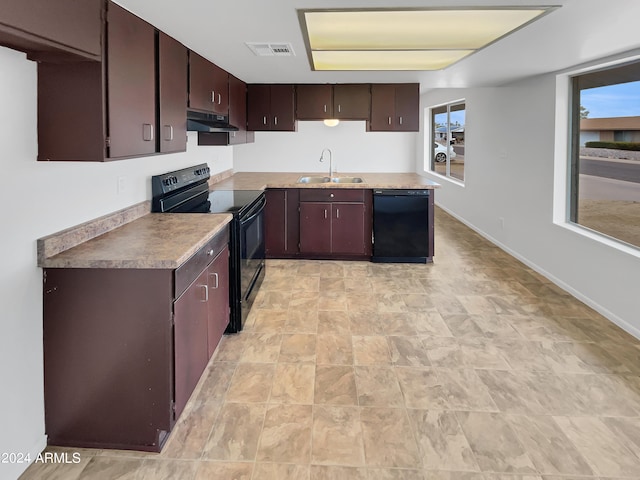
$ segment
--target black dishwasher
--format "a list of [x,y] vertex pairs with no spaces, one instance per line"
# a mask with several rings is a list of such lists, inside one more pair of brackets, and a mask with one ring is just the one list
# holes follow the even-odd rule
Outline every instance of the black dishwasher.
[[433,253],[433,218],[429,218],[433,215],[433,199],[430,190],[408,190],[384,189],[373,191],[373,254],[372,261],[380,263],[426,263],[432,261]]

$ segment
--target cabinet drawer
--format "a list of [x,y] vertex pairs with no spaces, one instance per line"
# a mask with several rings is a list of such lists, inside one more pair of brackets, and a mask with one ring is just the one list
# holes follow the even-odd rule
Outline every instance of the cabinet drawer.
[[229,236],[227,227],[225,230],[213,237],[199,250],[193,255],[183,264],[175,270],[175,294],[174,298],[178,298],[186,289],[198,276],[216,257],[228,244]]
[[365,189],[300,189],[300,201],[302,202],[306,201],[315,202],[330,202],[334,201],[349,202],[364,202],[365,196]]

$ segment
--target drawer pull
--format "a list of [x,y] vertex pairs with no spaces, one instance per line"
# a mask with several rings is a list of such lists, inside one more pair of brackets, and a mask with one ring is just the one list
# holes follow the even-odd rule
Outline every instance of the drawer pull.
[[214,278],[215,280],[215,286],[210,287],[213,289],[218,289],[219,285],[219,278],[218,273],[212,273],[211,275],[210,273],[210,278]]
[[330,195],[331,198],[334,198],[334,194],[332,192]]
[[215,250],[211,249],[207,252],[207,256],[212,256],[214,255],[214,251]]
[[208,285],[199,285],[199,287],[203,287],[204,288],[205,296],[204,300],[201,300],[201,302],[208,302],[209,298],[208,289]]

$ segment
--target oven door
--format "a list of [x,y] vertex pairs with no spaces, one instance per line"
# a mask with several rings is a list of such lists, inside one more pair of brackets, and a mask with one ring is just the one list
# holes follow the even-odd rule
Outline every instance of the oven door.
[[264,218],[264,208],[266,204],[264,193],[247,213],[239,217],[240,261],[240,290],[241,296],[240,300],[241,306],[240,324],[238,331],[242,329],[256,296],[265,274],[265,241]]

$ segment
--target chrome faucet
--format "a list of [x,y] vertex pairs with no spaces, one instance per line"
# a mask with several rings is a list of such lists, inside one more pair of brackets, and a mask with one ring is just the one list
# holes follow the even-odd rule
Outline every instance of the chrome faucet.
[[325,152],[329,151],[329,177],[333,177],[334,172],[333,168],[332,157],[332,153],[330,149],[326,148],[322,150],[320,160],[319,158],[320,163],[324,161],[324,156]]

